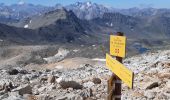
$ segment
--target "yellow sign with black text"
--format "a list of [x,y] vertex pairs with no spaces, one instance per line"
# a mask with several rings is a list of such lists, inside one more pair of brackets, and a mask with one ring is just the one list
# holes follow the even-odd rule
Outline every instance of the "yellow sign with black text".
[[108,54],[106,54],[106,66],[115,74],[126,84],[131,88],[133,88],[133,81],[134,73],[130,70],[127,68],[122,64],[116,60],[112,58],[113,57]]
[[123,57],[125,57],[126,53],[126,37],[124,36],[117,36],[111,35],[110,38],[110,54],[114,56]]

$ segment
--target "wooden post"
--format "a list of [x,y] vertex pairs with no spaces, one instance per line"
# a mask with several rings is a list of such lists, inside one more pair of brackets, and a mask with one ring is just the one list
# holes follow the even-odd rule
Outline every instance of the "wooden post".
[[[113,73],[111,77],[108,81],[108,95],[107,100],[121,100],[121,79],[114,74]],[[116,55],[116,60],[120,62],[121,64],[122,62],[122,57],[117,57]],[[117,32],[117,36],[123,36],[123,33],[121,32]]]
[[[115,100],[121,100],[121,79],[120,78],[116,76],[115,85],[115,91],[114,96]],[[120,62],[121,64],[122,62],[122,58],[120,57],[116,57],[116,60]]]
[[[115,89],[114,96],[115,100],[121,100],[121,79],[120,78],[116,76],[115,85]],[[116,60],[120,62],[121,64],[122,62],[122,57],[117,57],[116,55]],[[125,35],[121,32],[117,32],[117,36],[122,36]]]
[[116,77],[113,73],[112,75],[108,81],[108,95],[107,100],[113,100],[113,96],[115,89],[115,82],[114,84]]

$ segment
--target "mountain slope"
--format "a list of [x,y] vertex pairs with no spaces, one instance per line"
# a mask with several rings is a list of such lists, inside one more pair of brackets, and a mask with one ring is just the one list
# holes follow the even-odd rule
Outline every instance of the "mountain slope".
[[[28,42],[32,41],[34,43],[67,43],[86,44],[94,44],[99,42],[96,40],[103,36],[96,34],[92,34],[86,31],[90,31],[87,26],[89,24],[85,21],[82,21],[76,17],[72,11],[68,11],[64,9],[58,9],[60,10],[56,10],[43,14],[44,15],[35,16],[29,19],[22,21],[19,23],[17,23],[18,27],[21,25],[20,28],[10,27],[6,25],[2,25],[6,27],[1,29],[1,34],[2,36],[5,35],[4,38],[8,39],[12,39],[12,37],[14,41],[18,41],[16,40],[20,39],[25,41],[28,40]],[[3,34],[6,33],[8,34]]]
[[2,23],[6,24],[11,25],[11,23],[18,22],[20,20],[36,15],[40,15],[55,9],[61,8],[62,6],[58,4],[57,5],[53,7],[49,7],[40,5],[36,5],[24,3],[20,4],[14,4],[10,5],[0,4],[0,23]]

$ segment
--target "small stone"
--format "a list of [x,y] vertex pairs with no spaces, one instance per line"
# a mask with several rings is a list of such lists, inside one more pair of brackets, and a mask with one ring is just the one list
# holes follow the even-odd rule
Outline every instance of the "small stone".
[[97,78],[93,78],[93,83],[96,84],[101,84],[101,79]]
[[49,86],[48,87],[48,88],[51,92],[51,90],[56,89],[56,86],[53,84]]
[[9,88],[13,89],[14,87],[12,83],[13,82],[9,82],[8,87],[9,85]]
[[55,76],[54,77],[53,75],[48,78],[48,83],[55,83],[56,79]]
[[152,89],[159,86],[159,83],[157,82],[151,82],[153,83],[149,83],[146,87],[146,89]]
[[71,93],[69,94],[68,94],[64,96],[57,97],[56,100],[84,100],[83,97],[80,96],[72,93]]
[[4,83],[2,89],[3,90],[6,92],[7,92],[11,91],[14,87],[12,83],[13,82],[6,82],[8,83]]
[[4,91],[7,92],[11,91],[10,87],[7,85],[5,85]]
[[152,91],[145,91],[144,96],[145,96],[149,99],[154,99],[156,95],[156,93]]
[[14,91],[18,91],[20,95],[27,94],[31,94],[32,92],[32,87],[30,85],[26,84],[26,85],[21,86],[13,90]]
[[9,95],[8,98],[4,99],[7,100],[24,100],[22,96],[20,95],[19,95],[18,91],[14,92],[9,92],[8,95]]
[[70,92],[71,92],[75,89],[71,88],[66,89]]
[[170,73],[160,73],[158,76],[159,78],[164,79],[165,78],[170,79]]
[[97,98],[101,98],[101,94],[97,94],[96,96]]
[[41,87],[39,88],[38,89],[39,92],[44,92],[46,89],[46,87]]
[[45,72],[50,72],[52,70],[48,69],[45,69]]
[[170,79],[167,83],[166,81],[167,88],[170,88]]
[[92,95],[92,90],[90,89],[85,89],[81,91],[80,96],[82,96],[84,98],[91,97]]
[[26,97],[27,99],[25,100],[38,100],[38,97],[34,95],[27,95]]
[[29,73],[25,70],[20,70],[19,73],[22,74],[27,74]]
[[170,68],[170,63],[168,62],[164,64],[164,67]]
[[28,77],[23,75],[22,77],[22,81],[28,83],[30,80]]
[[0,86],[0,91],[4,90],[6,85],[6,83],[5,83],[1,85]]
[[89,82],[84,83],[83,86],[87,88],[90,88],[95,85],[94,83],[89,81]]
[[16,69],[10,69],[6,72],[10,75],[16,75],[20,72]]
[[52,99],[51,98],[49,95],[40,95],[36,97],[38,97],[38,99],[36,100],[54,100]]
[[47,82],[48,78],[46,77],[41,77],[40,79],[40,83],[44,83]]
[[56,79],[56,82],[59,83],[64,79],[61,77],[60,77]]
[[84,87],[78,83],[74,81],[62,81],[59,83],[63,89],[69,88],[78,89],[82,89]]
[[143,93],[140,93],[136,91],[131,95],[134,97],[143,97],[144,96]]

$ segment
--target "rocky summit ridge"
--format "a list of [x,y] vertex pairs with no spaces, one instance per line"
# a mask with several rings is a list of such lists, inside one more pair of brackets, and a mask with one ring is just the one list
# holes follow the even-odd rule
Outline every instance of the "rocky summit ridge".
[[[105,65],[105,62],[97,61],[92,61],[96,63],[90,63],[91,59],[87,60],[86,58],[86,63],[82,63],[77,67],[72,66],[72,67],[66,67],[61,65],[62,67],[57,66],[52,68],[46,67],[46,69],[40,70],[27,69],[27,70],[23,67],[18,67],[11,69],[1,69],[0,72],[1,73],[0,80],[1,80],[0,85],[0,99],[3,100],[62,100],[106,100],[107,92],[107,81],[112,73],[107,68]],[[134,85],[134,89],[130,89],[123,83],[122,96],[122,100],[170,100],[170,50],[162,51],[150,52],[125,59],[123,63],[130,69],[135,72]],[[75,58],[77,62],[81,58]],[[71,66],[71,63],[69,65]]]

